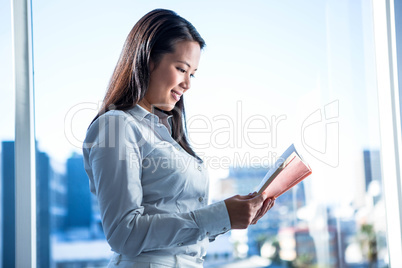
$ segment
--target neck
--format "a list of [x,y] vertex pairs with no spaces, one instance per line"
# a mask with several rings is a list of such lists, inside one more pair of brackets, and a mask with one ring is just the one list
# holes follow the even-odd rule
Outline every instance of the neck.
[[145,99],[144,97],[142,100],[138,102],[138,106],[139,105],[143,108],[150,112],[152,112],[152,108],[151,104],[148,103]]

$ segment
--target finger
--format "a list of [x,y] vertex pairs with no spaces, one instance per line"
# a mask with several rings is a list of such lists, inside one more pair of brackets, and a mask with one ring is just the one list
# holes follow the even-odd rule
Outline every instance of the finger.
[[259,214],[254,218],[251,224],[255,224],[261,219],[264,214],[263,215],[262,210],[260,210]]
[[238,196],[238,200],[249,200],[253,198],[254,198],[253,194],[250,194],[246,195],[240,195]]
[[260,219],[265,215],[267,211],[271,209],[274,203],[274,199],[266,199],[262,207],[261,208],[258,212],[255,218],[253,219],[252,224],[256,224],[258,221]]
[[264,214],[273,207],[275,201],[273,199],[269,199],[267,206],[264,208],[266,209],[264,213]]
[[260,194],[257,194],[252,198],[255,203],[260,203],[262,204],[267,198],[267,194],[266,196],[265,192],[264,192]]
[[251,223],[252,224],[256,224],[259,219],[264,215],[269,208],[268,207],[270,199],[267,199],[267,195],[264,191],[262,194],[259,194],[255,196],[255,197],[251,199],[255,208],[257,209],[257,211]]
[[263,216],[262,214],[263,208],[260,208],[262,209],[258,210],[251,223],[252,224],[256,224],[259,219]]
[[259,219],[265,214],[268,208],[269,204],[270,204],[268,199],[265,201],[264,201],[261,207],[256,214],[252,222],[252,224],[256,224]]
[[267,201],[266,196],[264,194],[260,194],[254,197],[255,198],[250,199],[255,210],[256,211],[255,215],[254,219],[255,218],[259,217],[260,214],[262,209],[264,206],[265,201]]
[[246,196],[241,196],[243,197],[242,200],[247,199],[252,199],[253,198],[258,194],[255,192],[251,193],[250,193]]
[[274,198],[273,200],[271,200],[264,214],[268,212],[270,210],[271,210],[275,203],[275,202]]
[[261,217],[268,211],[270,206],[272,202],[272,200],[268,198],[269,199],[267,199],[264,201],[259,213]]
[[275,199],[272,199],[272,202],[270,206],[269,211],[275,204]]

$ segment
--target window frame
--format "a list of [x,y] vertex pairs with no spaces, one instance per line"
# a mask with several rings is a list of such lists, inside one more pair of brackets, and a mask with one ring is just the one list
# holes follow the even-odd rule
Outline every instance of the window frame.
[[[14,87],[16,96],[15,107],[15,153],[16,197],[15,201],[16,211],[16,267],[36,267],[36,206],[35,149],[33,79],[32,18],[31,0],[13,0],[12,4]],[[386,215],[389,261],[391,267],[402,267],[402,216],[402,184],[401,179],[402,157],[401,111],[398,84],[398,67],[396,44],[402,43],[402,37],[396,34],[395,19],[401,20],[402,14],[395,12],[395,1],[389,0],[373,0],[373,10],[377,76],[377,88],[379,103],[379,110],[381,141],[381,154]]]
[[399,94],[398,85],[396,43],[395,18],[402,14],[396,14],[394,8],[394,1],[386,0],[373,0],[374,33],[376,60],[377,90],[378,95],[381,153],[381,158],[383,185],[383,195],[385,199],[388,253],[390,267],[402,267],[402,209],[401,173],[402,163],[402,146],[401,123]]
[[11,11],[12,20],[13,64],[14,69],[15,111],[15,248],[15,263],[16,267],[36,267],[37,262],[36,249],[36,187],[35,164],[35,145],[34,122],[33,57],[32,35],[31,4],[31,0],[13,0]]

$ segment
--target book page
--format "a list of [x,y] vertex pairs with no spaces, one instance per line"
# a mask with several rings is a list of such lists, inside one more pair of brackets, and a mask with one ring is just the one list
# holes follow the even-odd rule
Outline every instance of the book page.
[[287,149],[277,160],[274,165],[266,174],[256,189],[259,194],[262,187],[266,188],[271,182],[280,172],[286,164],[285,162],[291,155],[291,154],[296,152],[294,145],[295,144],[291,144]]
[[268,197],[277,197],[291,188],[312,173],[311,168],[303,160],[297,152],[293,144],[281,155],[281,156],[276,162],[273,168],[270,169],[264,177],[257,189],[258,195],[265,191],[269,194]]

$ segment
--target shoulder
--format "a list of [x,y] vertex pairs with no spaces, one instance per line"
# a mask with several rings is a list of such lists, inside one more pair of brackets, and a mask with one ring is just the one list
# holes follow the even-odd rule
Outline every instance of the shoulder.
[[116,110],[112,110],[105,113],[98,117],[89,127],[86,133],[86,137],[84,143],[89,144],[98,144],[103,142],[106,140],[110,141],[112,139],[118,138],[122,136],[134,138],[137,136],[141,135],[141,128],[142,130],[141,121],[137,117],[132,115],[129,111]]

